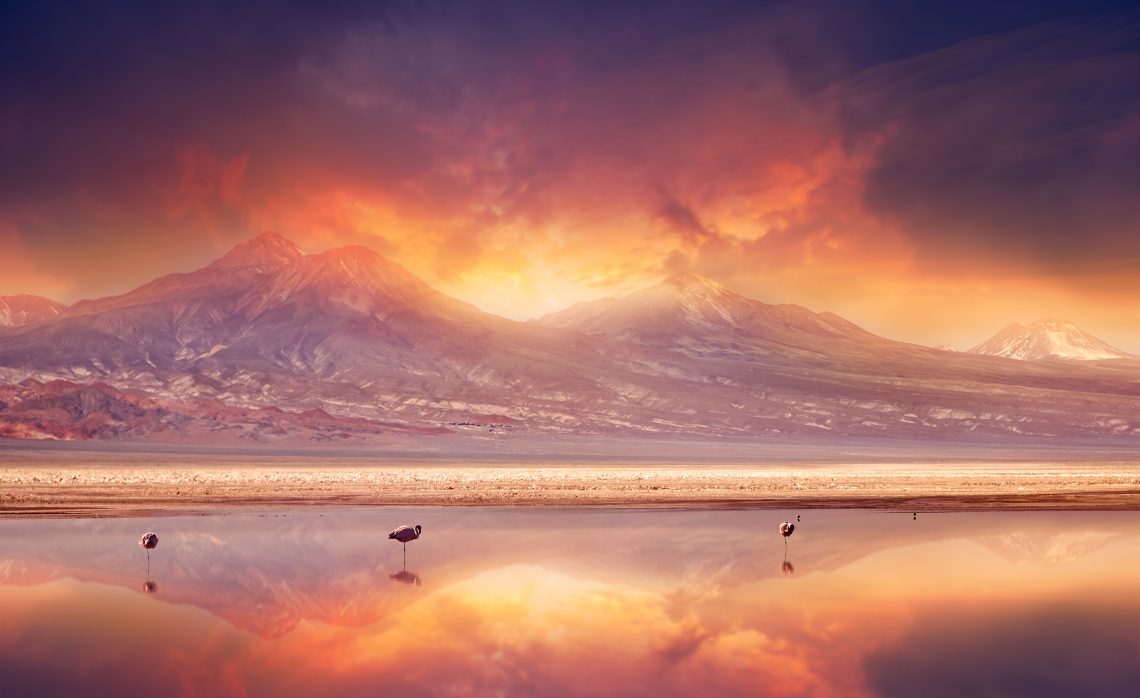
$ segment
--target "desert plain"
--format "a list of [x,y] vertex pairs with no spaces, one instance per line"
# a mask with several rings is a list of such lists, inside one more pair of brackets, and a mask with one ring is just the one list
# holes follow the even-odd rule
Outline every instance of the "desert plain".
[[1140,510],[1140,463],[1132,452],[1107,450],[1049,452],[1030,449],[1015,453],[960,449],[889,452],[870,450],[850,454],[813,452],[798,458],[794,448],[749,457],[740,451],[724,451],[705,461],[682,455],[552,457],[539,453],[456,455],[437,454],[293,453],[219,453],[207,451],[93,450],[9,446],[0,451],[0,517],[93,517],[185,513],[218,514],[246,507],[306,506],[583,506],[720,508],[855,508],[918,511],[971,511],[1009,509],[1091,509]]

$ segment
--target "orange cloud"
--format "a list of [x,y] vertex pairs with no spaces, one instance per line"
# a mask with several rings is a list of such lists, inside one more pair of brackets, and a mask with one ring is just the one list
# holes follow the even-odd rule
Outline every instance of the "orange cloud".
[[[879,38],[899,32],[900,9],[889,23],[827,2],[808,6],[631,9],[617,6],[579,16],[578,11],[465,7],[330,19],[321,32],[310,31],[312,18],[281,12],[281,34],[247,32],[256,49],[201,51],[174,26],[170,47],[195,46],[154,58],[187,82],[157,80],[147,60],[107,65],[101,73],[57,50],[64,78],[14,82],[17,106],[0,105],[5,194],[0,211],[21,254],[0,262],[8,288],[64,299],[123,291],[162,273],[188,270],[264,229],[280,231],[313,252],[344,243],[370,245],[437,287],[492,312],[525,319],[605,294],[626,292],[680,270],[693,270],[756,298],[838,312],[882,335],[928,343],[968,344],[1011,321],[1066,315],[1125,348],[1140,352],[1140,241],[1136,200],[1138,133],[1133,83],[1134,29],[1091,20],[976,31],[952,42],[942,35],[919,42],[933,25],[926,16],[899,41],[910,49],[885,57]],[[54,116],[82,112],[83,129]],[[87,89],[105,96],[93,105],[80,99]],[[154,98],[136,94],[139,83],[153,87]],[[88,45],[81,57],[109,54]],[[22,32],[51,42],[51,32]]]

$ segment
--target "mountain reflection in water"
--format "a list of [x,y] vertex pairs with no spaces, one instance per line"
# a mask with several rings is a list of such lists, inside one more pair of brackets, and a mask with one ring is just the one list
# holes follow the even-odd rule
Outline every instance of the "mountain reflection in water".
[[[1139,685],[1140,515],[1130,512],[941,514],[915,522],[900,514],[854,511],[805,512],[796,529],[794,569],[775,526],[790,515],[779,511],[594,511],[443,508],[414,510],[433,535],[417,541],[404,568],[399,547],[385,544],[392,522],[407,519],[408,510],[380,509],[148,519],[0,521],[0,669],[5,695],[459,695],[672,696],[803,695],[1128,695]],[[137,529],[161,525],[164,546],[140,590],[145,563],[138,551]]]

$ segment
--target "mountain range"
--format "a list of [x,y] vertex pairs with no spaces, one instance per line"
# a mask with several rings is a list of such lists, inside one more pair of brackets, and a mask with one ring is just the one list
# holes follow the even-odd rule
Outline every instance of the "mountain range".
[[347,247],[309,255],[280,235],[266,232],[199,270],[165,276],[119,296],[79,302],[0,329],[0,434],[25,438],[319,441],[387,439],[396,434],[426,438],[442,432],[477,432],[480,438],[515,439],[552,434],[764,439],[825,434],[935,440],[1140,437],[1140,362],[1125,355],[1114,361],[1018,361],[975,353],[941,351],[879,337],[835,315],[748,299],[694,274],[681,274],[623,297],[587,302],[530,322],[509,321],[439,292],[366,247]]

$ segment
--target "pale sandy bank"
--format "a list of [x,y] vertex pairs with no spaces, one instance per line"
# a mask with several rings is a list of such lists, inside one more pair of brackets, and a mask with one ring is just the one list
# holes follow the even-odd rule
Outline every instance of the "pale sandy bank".
[[1135,462],[1023,463],[956,462],[952,463],[834,464],[794,463],[766,464],[530,464],[523,462],[475,465],[407,462],[385,465],[297,460],[281,463],[202,463],[174,458],[150,463],[141,458],[125,465],[102,462],[0,464],[0,516],[116,516],[170,511],[216,513],[236,507],[292,505],[667,506],[690,507],[849,507],[918,510],[1043,509],[1140,509],[1140,467]]

